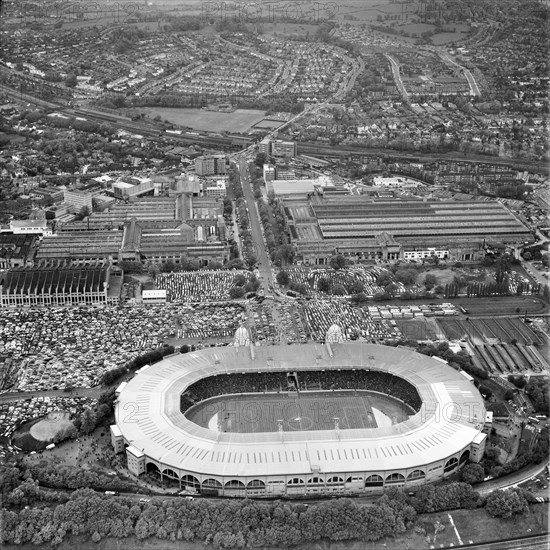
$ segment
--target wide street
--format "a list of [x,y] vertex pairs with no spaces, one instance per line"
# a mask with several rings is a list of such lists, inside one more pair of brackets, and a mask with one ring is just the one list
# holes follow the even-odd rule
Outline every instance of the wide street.
[[395,58],[388,54],[384,54],[390,62],[392,69],[394,80],[396,85],[404,100],[407,101],[409,100],[409,95],[402,81],[400,74],[400,66],[398,62]]
[[249,174],[248,169],[247,161],[245,156],[238,156],[238,165],[244,197],[247,205],[251,232],[254,245],[254,250],[257,257],[258,270],[260,273],[260,280],[265,294],[268,295],[272,293],[273,283],[273,274],[269,256],[264,241],[259,218]]
[[462,71],[468,82],[470,87],[470,95],[477,96],[482,95],[475,79],[470,70],[457,63],[449,54],[442,52],[438,50],[437,52],[440,56],[442,60],[447,62]]

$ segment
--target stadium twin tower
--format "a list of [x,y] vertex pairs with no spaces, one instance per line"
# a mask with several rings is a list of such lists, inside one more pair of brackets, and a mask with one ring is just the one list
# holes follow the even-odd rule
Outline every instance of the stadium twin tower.
[[483,455],[486,441],[484,401],[474,384],[441,360],[421,355],[409,349],[356,342],[344,343],[339,338],[327,343],[286,346],[252,346],[241,334],[232,347],[214,348],[170,356],[159,363],[142,368],[132,380],[119,386],[111,438],[116,453],[126,453],[129,470],[138,476],[145,473],[158,475],[163,483],[193,493],[239,497],[258,497],[376,493],[392,486],[409,490],[450,476],[468,461],[478,462]]

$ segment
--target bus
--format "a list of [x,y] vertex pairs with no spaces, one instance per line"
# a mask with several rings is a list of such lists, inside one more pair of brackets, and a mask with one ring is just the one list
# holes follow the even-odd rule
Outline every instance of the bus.
[[547,418],[547,416],[545,415],[535,415],[536,418],[540,420],[546,420]]
[[538,418],[534,417],[528,417],[528,421],[529,421],[533,423],[537,424],[541,421]]

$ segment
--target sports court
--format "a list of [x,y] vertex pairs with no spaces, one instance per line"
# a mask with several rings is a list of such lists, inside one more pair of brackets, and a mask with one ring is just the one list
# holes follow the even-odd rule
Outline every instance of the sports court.
[[389,426],[406,420],[411,413],[408,407],[398,400],[391,397],[367,391],[333,391],[329,392],[291,392],[230,396],[215,398],[198,404],[187,411],[184,415],[191,421],[203,427],[216,431],[239,433],[255,433],[283,431],[332,430],[337,424],[340,429],[362,429]]

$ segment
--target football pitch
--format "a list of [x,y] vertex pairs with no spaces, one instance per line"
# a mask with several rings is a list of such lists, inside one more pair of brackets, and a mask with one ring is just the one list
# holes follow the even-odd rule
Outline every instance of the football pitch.
[[140,109],[152,118],[158,115],[164,120],[180,125],[203,131],[211,131],[218,132],[222,131],[237,132],[246,132],[253,126],[264,119],[265,112],[258,110],[237,109],[232,112],[220,112],[189,108],[152,107]]
[[255,433],[283,431],[332,430],[337,426],[341,429],[365,429],[394,424],[406,420],[411,413],[403,403],[390,397],[366,391],[335,391],[331,392],[291,392],[230,396],[215,398],[195,406],[186,412],[187,418],[200,426],[217,431],[240,433]]

